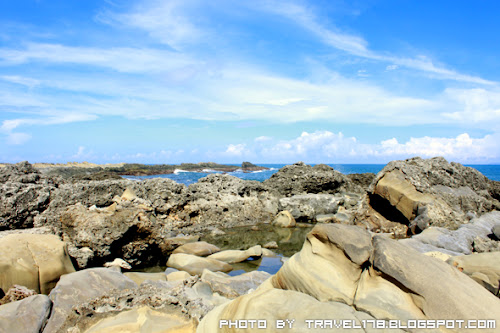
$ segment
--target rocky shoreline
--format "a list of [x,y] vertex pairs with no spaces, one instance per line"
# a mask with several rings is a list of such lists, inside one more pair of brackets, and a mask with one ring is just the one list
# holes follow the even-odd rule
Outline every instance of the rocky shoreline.
[[[128,170],[137,174],[166,173],[164,169],[131,165],[54,167],[34,166],[26,162],[0,167],[0,288],[5,296],[0,307],[0,332],[117,332],[127,327],[128,332],[139,332],[141,327],[164,327],[157,332],[197,332],[234,331],[228,327],[218,327],[220,320],[266,319],[270,323],[293,316],[298,325],[285,331],[295,332],[314,331],[304,325],[306,319],[399,320],[436,319],[500,319],[500,299],[495,297],[500,279],[500,183],[490,180],[474,169],[439,158],[427,159],[413,158],[403,161],[392,161],[377,174],[344,175],[325,165],[309,166],[301,162],[284,167],[264,182],[244,180],[224,174],[212,174],[188,186],[163,178],[132,181],[117,176]],[[275,255],[267,247],[275,248],[268,238],[251,246],[241,245],[225,251],[198,240],[200,236],[221,234],[228,227],[272,224],[290,230],[298,224],[316,225],[307,236],[302,250],[290,258],[275,275],[257,271],[233,277],[223,273],[232,270],[231,263]],[[172,267],[154,276],[120,272],[159,264]],[[182,164],[174,168],[190,170],[223,167],[215,164]],[[411,332],[438,332],[446,329],[407,329]],[[243,170],[254,170],[252,164],[243,164]]]

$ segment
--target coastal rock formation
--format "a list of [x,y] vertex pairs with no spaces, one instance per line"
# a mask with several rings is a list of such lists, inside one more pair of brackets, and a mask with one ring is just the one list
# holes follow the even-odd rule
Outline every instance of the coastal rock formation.
[[490,252],[488,253],[476,253],[468,255],[458,256],[452,257],[447,260],[447,263],[451,264],[480,284],[494,294],[498,293],[500,286],[500,252]]
[[227,274],[220,272],[213,272],[208,270],[204,270],[201,276],[201,280],[209,284],[213,292],[216,292],[223,296],[231,299],[247,294],[250,290],[254,290],[266,280],[272,276],[269,273],[261,271],[254,271],[235,276],[230,276]]
[[[417,233],[432,225],[455,229],[477,215],[481,215],[487,212],[500,209],[500,203],[496,197],[496,182],[490,180],[476,170],[454,162],[448,163],[444,158],[438,157],[425,160],[417,157],[408,160],[391,162],[379,172],[369,188],[369,208],[358,211],[357,221],[371,221],[366,215],[371,216],[372,226],[383,227],[386,221],[398,222],[408,226],[412,233]],[[369,212],[370,208],[378,212],[381,216],[373,218],[373,212]]]
[[329,194],[304,194],[302,195],[296,195],[289,197],[281,198],[279,201],[279,206],[280,210],[289,211],[296,221],[315,221],[317,215],[326,214],[333,214],[337,212],[341,198],[341,197]]
[[186,244],[179,247],[173,251],[174,255],[176,253],[183,253],[190,254],[198,256],[207,256],[220,251],[220,250],[221,249],[216,246],[203,241],[199,241],[201,242],[195,242]]
[[15,284],[24,286],[34,290],[38,293],[48,294],[58,281],[60,276],[67,273],[74,272],[74,268],[66,250],[66,244],[60,240],[58,236],[52,235],[11,234],[0,239],[0,288],[6,292]]
[[[364,318],[371,317],[384,320],[400,320],[405,324],[408,320],[425,319],[458,319],[463,320],[483,318],[500,318],[500,301],[485,289],[454,267],[440,260],[421,254],[397,241],[382,235],[373,235],[357,226],[337,225],[317,225],[308,235],[301,251],[290,258],[276,274],[254,292],[236,299],[213,310],[201,321],[198,332],[212,332],[221,319],[227,320],[265,318],[272,324],[283,317],[301,318],[300,322],[303,326],[305,319],[336,319],[336,310],[332,307],[341,307],[351,314],[347,318]],[[228,327],[223,327],[222,332],[229,332]],[[444,326],[437,331],[445,331]]]
[[302,162],[299,162],[292,165],[288,165],[282,168],[268,179],[263,182],[268,188],[278,193],[282,196],[288,197],[293,195],[311,193],[333,194],[341,192],[363,192],[362,187],[352,182],[348,177],[328,166],[323,164],[319,164],[312,167]]
[[218,252],[208,256],[209,259],[213,259],[225,262],[230,264],[232,263],[236,263],[244,261],[252,257],[262,257],[262,248],[259,244],[246,250],[226,250]]
[[170,255],[170,256],[167,262],[167,266],[170,267],[185,271],[192,275],[201,275],[204,269],[207,269],[211,271],[217,271],[228,272],[232,270],[232,266],[225,262],[210,258],[199,257],[194,255],[182,253],[178,253]]
[[285,228],[295,227],[296,223],[295,219],[292,214],[289,211],[285,210],[279,212],[274,219],[272,223],[277,226]]

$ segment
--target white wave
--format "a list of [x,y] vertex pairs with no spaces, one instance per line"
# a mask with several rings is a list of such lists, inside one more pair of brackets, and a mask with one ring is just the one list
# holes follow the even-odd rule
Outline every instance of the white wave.
[[219,173],[221,172],[216,170],[210,169],[203,169],[202,172],[205,173]]
[[174,172],[174,174],[178,175],[176,174],[191,172],[189,171],[188,171],[180,169],[175,169]]

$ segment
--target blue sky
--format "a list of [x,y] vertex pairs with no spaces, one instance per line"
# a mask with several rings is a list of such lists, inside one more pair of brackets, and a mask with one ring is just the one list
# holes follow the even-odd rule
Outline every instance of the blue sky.
[[64,162],[68,161],[166,163],[212,161],[237,164],[247,160],[259,163],[288,163],[300,160],[312,163],[381,163],[414,156],[443,156],[450,160],[470,164],[500,164],[500,37],[499,4],[495,1],[325,1],[254,1],[80,0],[20,0],[0,2],[0,162]]

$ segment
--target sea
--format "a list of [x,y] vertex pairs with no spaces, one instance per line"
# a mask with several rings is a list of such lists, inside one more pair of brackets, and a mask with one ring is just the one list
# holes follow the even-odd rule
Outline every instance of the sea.
[[[179,183],[187,185],[195,183],[201,178],[205,177],[210,174],[223,172],[208,169],[201,172],[193,172],[177,169],[174,173],[170,174],[143,176],[122,176],[125,178],[135,180],[141,180],[153,178],[169,178]],[[286,164],[257,164],[260,166],[270,168],[267,170],[248,172],[244,172],[240,169],[226,174],[238,177],[242,179],[249,180],[263,181],[269,178]],[[376,174],[386,165],[384,164],[327,164],[336,170],[344,174],[361,173],[365,173],[370,172]],[[465,165],[470,167],[475,168],[491,180],[500,181],[500,165]]]

